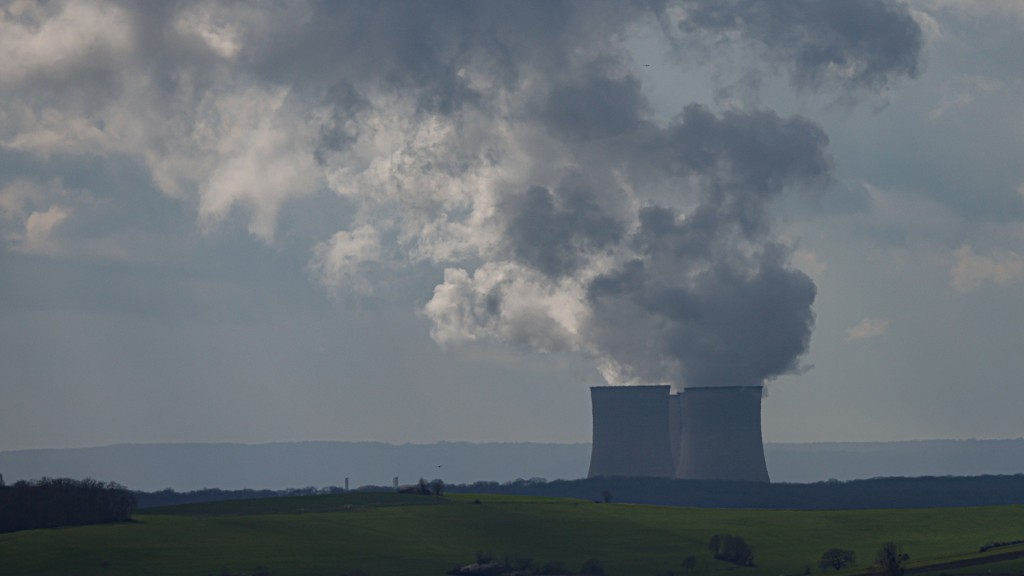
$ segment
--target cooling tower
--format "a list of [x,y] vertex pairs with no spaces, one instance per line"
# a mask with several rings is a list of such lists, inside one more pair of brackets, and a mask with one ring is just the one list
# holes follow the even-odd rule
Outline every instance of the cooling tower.
[[602,386],[591,388],[593,423],[593,436],[591,460],[588,477],[607,476],[628,476],[671,477],[674,473],[670,436],[669,386]]
[[670,446],[672,458],[672,468],[674,476],[678,470],[681,452],[682,432],[681,425],[682,399],[682,395],[677,393],[670,395],[669,400],[670,415],[669,419],[670,427]]
[[680,450],[677,460],[676,477],[690,479],[712,479],[769,482],[761,433],[761,404],[763,387],[759,386],[735,386],[731,387],[702,387],[686,388],[679,394],[680,404],[679,414],[681,437],[678,443]]

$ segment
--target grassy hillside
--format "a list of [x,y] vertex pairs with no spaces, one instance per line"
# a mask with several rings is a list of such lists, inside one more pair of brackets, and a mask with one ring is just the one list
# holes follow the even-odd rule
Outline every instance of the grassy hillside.
[[[595,503],[571,500],[496,496],[448,496],[442,499],[404,494],[356,494],[215,503],[150,510],[126,524],[30,531],[0,535],[0,573],[7,575],[190,575],[251,574],[261,569],[275,575],[338,576],[358,569],[368,575],[440,575],[456,564],[471,562],[477,551],[491,551],[496,557],[519,555],[542,563],[557,559],[574,568],[593,557],[601,561],[610,575],[635,576],[680,572],[680,561],[688,555],[695,554],[700,574],[802,574],[829,547],[854,549],[863,569],[883,540],[898,540],[916,562],[971,556],[987,541],[1006,541],[1024,538],[1024,507],[856,511],[762,511],[695,509]],[[757,567],[742,569],[712,559],[705,547],[714,533],[741,534],[754,549]],[[1022,563],[1003,563],[1012,572]]]

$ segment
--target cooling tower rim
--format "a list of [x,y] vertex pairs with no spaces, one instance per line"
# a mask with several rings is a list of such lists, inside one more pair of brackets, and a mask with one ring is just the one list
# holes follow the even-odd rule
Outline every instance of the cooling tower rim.
[[666,384],[667,385],[602,385],[589,387],[591,391],[600,390],[613,390],[617,391],[624,390],[635,390],[639,389],[648,390],[671,388],[671,386]]
[[696,391],[723,390],[736,390],[759,389],[763,389],[765,385],[731,385],[727,386],[691,386],[683,387],[679,392]]

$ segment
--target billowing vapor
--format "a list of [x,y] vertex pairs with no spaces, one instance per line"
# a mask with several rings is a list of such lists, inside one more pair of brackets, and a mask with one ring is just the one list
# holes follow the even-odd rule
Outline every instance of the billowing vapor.
[[837,84],[846,90],[874,90],[884,87],[895,76],[916,76],[919,70],[919,56],[924,40],[922,31],[904,5],[888,0],[859,0],[852,2],[818,2],[814,0],[787,0],[780,2],[758,2],[754,0],[724,0],[716,3],[703,0],[681,0],[679,28],[685,32],[698,35],[702,42],[720,44],[740,40],[751,44],[776,65],[788,71],[794,82],[801,87],[812,88],[825,84]]
[[[575,351],[591,357],[610,383],[667,382],[678,386],[756,383],[799,368],[814,325],[815,284],[790,263],[791,248],[773,234],[770,203],[790,190],[819,189],[831,178],[827,135],[811,121],[762,109],[712,109],[682,102],[674,119],[658,121],[645,97],[629,42],[639,29],[665,35],[665,47],[733,40],[753,45],[767,66],[783,66],[799,88],[876,91],[896,76],[916,74],[921,33],[903,5],[894,1],[816,2],[680,1],[676,2],[309,2],[284,6],[193,2],[154,5],[114,2],[47,4],[5,12],[0,38],[63,37],[61,49],[0,65],[0,95],[6,96],[2,145],[36,155],[121,155],[145,165],[160,190],[194,204],[208,226],[240,211],[255,236],[273,243],[282,205],[299,197],[333,192],[354,208],[351,219],[314,247],[310,268],[330,292],[371,291],[387,270],[410,263],[430,263],[444,274],[422,312],[432,323],[431,337],[442,346],[490,339],[541,352]],[[82,84],[76,58],[104,54],[90,77],[103,80]],[[87,34],[76,22],[85,22],[103,33]]]

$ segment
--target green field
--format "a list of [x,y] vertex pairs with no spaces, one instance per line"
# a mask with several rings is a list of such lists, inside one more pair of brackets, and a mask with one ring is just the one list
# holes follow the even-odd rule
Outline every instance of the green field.
[[[773,511],[675,508],[522,497],[452,495],[441,498],[408,495],[354,494],[226,502],[147,510],[130,523],[0,534],[0,575],[206,575],[268,573],[278,576],[301,575],[339,576],[357,570],[369,575],[441,575],[455,565],[470,563],[478,551],[491,551],[495,557],[511,556],[528,557],[539,563],[557,560],[574,569],[588,559],[598,559],[612,576],[679,574],[681,560],[692,553],[697,559],[697,574],[803,574],[808,566],[818,574],[817,559],[831,546],[855,550],[860,566],[847,573],[865,572],[881,541],[897,540],[911,556],[912,566],[975,556],[984,542],[1024,539],[1024,506],[906,510],[839,511]],[[742,535],[754,550],[756,567],[743,569],[712,559],[706,548],[711,534],[728,533]],[[1014,560],[950,573],[1022,574],[1024,561]],[[988,554],[1024,549],[1020,546],[994,550]]]

